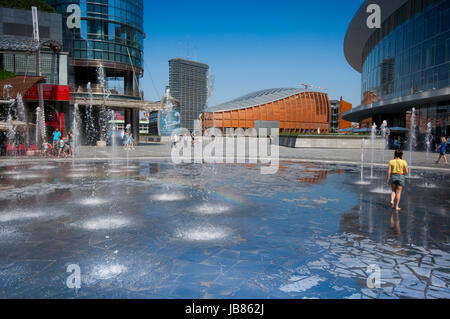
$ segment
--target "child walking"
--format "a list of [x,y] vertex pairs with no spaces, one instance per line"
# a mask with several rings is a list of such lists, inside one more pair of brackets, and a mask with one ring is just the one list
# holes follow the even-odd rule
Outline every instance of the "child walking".
[[[396,211],[400,211],[401,209],[399,206],[402,194],[403,189],[406,184],[406,180],[405,175],[409,174],[409,170],[408,165],[406,161],[402,159],[403,157],[403,152],[400,150],[395,151],[394,160],[391,160],[389,164],[388,173],[387,184],[391,185],[392,189],[390,207],[393,208],[395,207]],[[395,206],[395,200],[397,201]]]
[[446,155],[447,141],[445,137],[442,137],[440,145],[437,149],[436,151],[440,152],[439,153],[439,158],[436,164],[439,164],[442,158],[443,158],[446,165],[448,165],[448,161]]

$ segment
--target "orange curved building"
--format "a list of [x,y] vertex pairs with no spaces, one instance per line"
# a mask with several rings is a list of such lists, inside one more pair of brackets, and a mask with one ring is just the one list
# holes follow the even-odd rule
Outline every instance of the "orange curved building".
[[255,121],[262,121],[279,122],[280,133],[286,132],[295,133],[317,133],[319,132],[325,134],[329,133],[331,115],[330,108],[330,101],[326,93],[308,91],[294,88],[289,89],[271,89],[254,92],[224,104],[207,109],[202,115],[202,125],[204,132],[209,128],[221,129],[224,134],[230,129],[241,129],[246,130],[255,128]]

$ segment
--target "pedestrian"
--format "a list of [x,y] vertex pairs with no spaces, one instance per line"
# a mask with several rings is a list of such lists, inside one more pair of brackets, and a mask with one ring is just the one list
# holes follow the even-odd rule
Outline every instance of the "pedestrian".
[[184,146],[187,147],[189,143],[189,135],[190,134],[186,133],[184,135]]
[[58,148],[58,144],[61,136],[61,131],[60,133],[59,128],[56,128],[54,132],[53,133],[53,151],[54,149],[55,153]]
[[58,159],[59,159],[62,152],[65,157],[66,159],[67,157],[67,153],[66,155],[65,148],[66,146],[63,138],[60,135],[58,143]]
[[66,144],[68,149],[69,156],[73,156],[73,133],[74,132],[70,131],[68,133],[68,140]]
[[401,148],[401,139],[400,137],[396,137],[398,138],[394,139],[393,145],[395,150],[400,150]]
[[438,164],[439,164],[441,159],[443,158],[445,162],[445,165],[448,165],[448,161],[446,155],[447,143],[447,139],[444,137],[442,137],[441,140],[441,142],[439,146],[436,150],[438,153],[439,151],[439,157],[437,162],[435,163]]
[[46,158],[50,155],[49,152],[50,144],[46,141],[44,141],[43,146],[42,156]]
[[128,148],[128,144],[129,140],[128,133],[124,132],[123,139],[124,150],[127,150]]
[[133,134],[130,133],[129,135],[128,148],[134,150],[135,150],[134,143]]
[[[406,184],[406,179],[405,175],[409,174],[409,170],[407,162],[403,158],[403,153],[400,149],[395,151],[394,160],[389,161],[387,184],[391,185],[392,189],[390,207],[393,208],[395,207],[396,211],[400,211],[401,209],[399,206],[402,194],[403,189]],[[395,206],[395,200],[398,201]]]

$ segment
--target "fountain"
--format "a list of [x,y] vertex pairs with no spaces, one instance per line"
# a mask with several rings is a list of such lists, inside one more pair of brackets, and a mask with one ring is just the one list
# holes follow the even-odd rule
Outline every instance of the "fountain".
[[99,113],[99,131],[100,135],[99,140],[97,143],[98,146],[106,146],[106,137],[107,133],[108,123],[107,123],[109,115],[107,111],[107,107],[106,104],[108,99],[111,94],[107,87],[106,79],[104,69],[101,63],[97,70],[97,78],[101,91],[103,95],[103,102],[100,108]]
[[15,146],[16,139],[15,141],[16,135],[16,128],[13,121],[14,115],[15,112],[13,107],[12,104],[9,104],[8,108],[6,125],[7,129],[6,138],[7,136],[8,144],[14,144]]
[[207,78],[207,95],[206,106],[208,106],[210,99],[214,91],[215,83],[215,75],[210,71],[208,71]]
[[390,130],[389,130],[387,121],[383,121],[381,128],[382,136],[383,140],[383,144],[381,148],[382,152],[383,164],[385,160],[385,152],[388,148],[389,144]]
[[361,172],[361,177],[360,181],[355,184],[364,185],[368,185],[371,183],[369,182],[364,180],[364,161],[365,143],[365,139],[362,139],[361,148],[361,169],[360,174]]
[[40,124],[41,112],[41,108],[39,107],[37,107],[35,112],[36,116],[35,125],[35,144],[39,150],[41,145],[39,135],[40,137]]
[[22,96],[19,92],[17,95],[16,102],[16,106],[17,120],[25,123],[27,122],[27,118],[25,110],[25,108]]
[[[2,253],[9,258],[0,271],[3,296],[15,298],[77,298],[76,292],[62,288],[65,264],[82,261],[83,298],[114,297],[125,295],[130,298],[176,297],[255,298],[253,283],[264,283],[263,296],[267,298],[301,298],[308,296],[339,298],[372,292],[363,285],[367,279],[367,265],[381,263],[392,276],[383,276],[389,291],[379,297],[400,298],[426,296],[446,298],[448,290],[445,283],[449,252],[446,234],[441,231],[446,221],[448,204],[444,199],[450,182],[439,173],[427,173],[427,180],[436,184],[436,189],[417,188],[423,181],[412,181],[404,191],[404,214],[400,215],[404,236],[393,239],[387,200],[363,187],[343,184],[358,177],[353,166],[286,162],[283,173],[267,177],[248,165],[174,165],[169,161],[135,160],[151,170],[140,169],[136,176],[109,176],[105,168],[109,160],[82,163],[96,174],[85,179],[74,176],[71,163],[65,161],[47,167],[24,164],[16,168],[9,164],[0,167],[2,177],[15,188],[0,190],[0,240]],[[300,177],[316,169],[327,173],[318,182],[298,183]],[[308,286],[307,290],[299,289],[310,280],[331,280],[331,285]],[[207,284],[185,289],[193,281]],[[39,249],[29,243],[30,235],[39,244]],[[222,271],[226,268],[239,267],[233,273]],[[96,279],[105,281],[89,281],[94,274]],[[298,289],[282,288],[297,285]],[[18,176],[5,175],[12,171]],[[56,271],[62,274],[55,280]]]
[[[15,145],[19,144],[20,142],[18,139],[18,130],[17,132],[18,125],[25,123],[27,122],[25,109],[22,97],[20,93],[18,93],[15,102],[9,104],[7,114],[7,119],[6,123],[7,129],[6,137],[7,135],[8,144]],[[21,122],[23,123],[16,123]]]
[[[388,129],[388,125],[387,121],[383,121],[382,125],[381,126],[381,130],[383,142],[381,146],[380,151],[382,155],[382,163],[385,163],[386,159],[385,152],[388,149],[389,143],[390,130]],[[371,192],[374,192],[372,193],[385,194],[390,194],[391,192],[392,191],[387,188],[386,187],[383,179],[380,179],[379,186]]]
[[89,98],[89,104],[86,111],[86,133],[87,141],[89,145],[93,145],[95,143],[96,135],[96,128],[94,116],[93,111],[93,96],[92,87],[90,82],[88,82],[87,85],[88,94]]
[[375,142],[377,131],[377,126],[375,122],[372,127],[371,134],[371,179],[374,179],[374,165],[375,147]]
[[413,152],[415,149],[417,142],[417,137],[416,126],[417,128],[416,121],[416,110],[417,109],[413,108],[411,114],[410,124],[409,139],[409,164],[408,162],[409,170],[409,178],[418,178],[418,176],[416,176],[412,175],[412,172],[411,167],[413,163]]
[[131,124],[127,124],[126,126],[127,140],[127,145],[128,147],[126,149],[127,158],[126,162],[127,168],[128,170],[129,158],[129,152],[131,145],[129,144],[130,142],[130,136],[132,133],[132,128]]
[[74,104],[74,109],[72,126],[73,142],[72,140],[73,146],[72,144],[73,154],[74,161],[79,152],[80,139],[80,129],[81,119],[79,111],[79,106],[78,104]]
[[12,98],[11,97],[10,94],[10,90],[14,87],[10,84],[6,84],[5,86],[4,84],[3,91],[3,98],[8,99]]
[[117,138],[116,134],[117,128],[115,122],[116,115],[114,110],[111,110],[110,113],[109,128],[111,143],[112,150],[111,151],[111,163],[113,167],[115,164],[115,159],[117,156],[117,150],[118,152],[117,143]]
[[432,124],[430,121],[427,125],[426,138],[425,143],[426,141],[426,148],[427,156],[427,160],[429,160],[429,156],[431,151],[432,135]]
[[164,103],[164,109],[161,113],[162,122],[161,135],[172,135],[175,130],[180,128],[180,114],[175,108],[173,102],[174,98],[171,96],[169,87],[168,86],[162,100]]

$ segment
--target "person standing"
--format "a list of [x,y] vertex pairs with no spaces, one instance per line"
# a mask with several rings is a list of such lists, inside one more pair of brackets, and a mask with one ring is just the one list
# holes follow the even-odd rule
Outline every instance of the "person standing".
[[66,146],[63,138],[60,135],[58,143],[58,158],[59,160],[60,156],[62,152],[63,154],[64,155],[66,159],[67,157],[67,155],[65,151],[65,146]]
[[[403,189],[406,184],[406,179],[405,175],[409,174],[409,170],[407,162],[403,158],[403,153],[400,149],[395,151],[394,160],[389,161],[387,184],[391,185],[392,189],[390,207],[393,208],[395,207],[396,211],[400,211],[401,209],[399,206],[401,199]],[[398,201],[395,206],[395,200]]]
[[439,164],[442,158],[444,159],[446,165],[448,165],[448,161],[446,155],[447,144],[447,140],[444,136],[443,138],[442,136],[440,146],[435,150],[439,152],[439,157],[437,162],[435,163],[438,164]]
[[128,148],[128,144],[129,140],[128,133],[124,132],[123,136],[123,140],[124,150],[127,150]]
[[69,156],[73,156],[73,133],[74,132],[70,131],[68,133],[68,140],[66,144],[68,148]]
[[54,151],[58,150],[58,145],[61,135],[61,131],[60,133],[59,128],[56,128],[54,132],[53,133],[53,145],[52,143],[53,149]]
[[43,146],[42,156],[46,158],[49,157],[50,153],[49,155],[49,150],[50,146],[48,142],[46,141],[44,141]]
[[133,134],[130,133],[129,135],[128,148],[128,149],[135,150],[134,143]]
[[173,145],[175,148],[179,140],[178,136],[175,132],[174,137],[174,143]]

